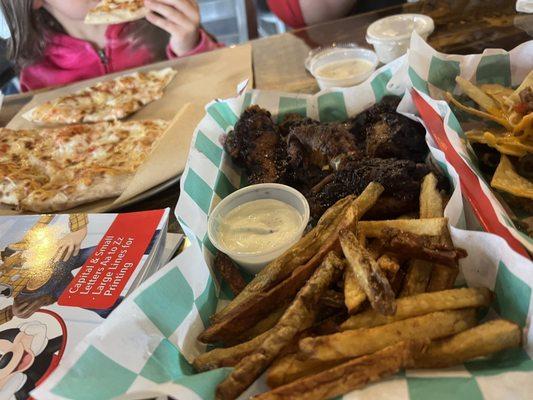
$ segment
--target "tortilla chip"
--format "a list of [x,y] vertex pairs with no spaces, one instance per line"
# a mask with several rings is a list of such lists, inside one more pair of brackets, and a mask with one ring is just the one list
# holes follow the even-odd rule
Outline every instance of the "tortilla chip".
[[533,141],[526,141],[522,142],[521,139],[511,134],[507,133],[500,134],[486,131],[476,130],[466,131],[467,139],[471,142],[485,144],[499,151],[500,153],[512,156],[521,157],[529,153],[533,153]]
[[502,110],[510,111],[510,107],[506,102],[509,96],[513,94],[513,89],[503,86],[499,84],[483,84],[479,86],[482,91],[489,96],[499,105]]
[[492,179],[491,186],[502,191],[506,192],[518,197],[524,197],[533,200],[533,183],[520,175],[515,171],[512,164],[508,158],[502,154],[500,162]]
[[[516,125],[514,128],[514,131],[515,135],[519,136],[521,140],[527,138],[531,133],[533,126],[533,112],[531,112],[523,117]],[[524,132],[520,135],[517,135],[522,132]]]
[[521,83],[508,98],[508,104],[512,107],[517,104],[521,102],[520,95],[521,91],[527,88],[527,87],[531,87],[533,90],[533,70],[531,70]]
[[495,122],[506,128],[507,130],[511,131],[514,129],[514,125],[512,124],[505,118],[500,115],[494,115],[490,113],[485,112],[472,107],[467,106],[461,103],[457,99],[456,100],[450,92],[446,92],[445,97],[447,101],[451,103],[457,108],[467,113],[477,116],[477,117],[487,119]]
[[505,117],[497,102],[496,102],[489,96],[479,88],[469,81],[457,75],[456,80],[458,85],[468,97],[472,99],[475,102],[482,108],[491,114],[500,118]]

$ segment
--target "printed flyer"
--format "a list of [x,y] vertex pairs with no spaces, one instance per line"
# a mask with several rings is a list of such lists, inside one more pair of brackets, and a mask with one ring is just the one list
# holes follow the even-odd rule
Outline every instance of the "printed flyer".
[[90,214],[15,216],[0,217],[0,400],[19,400],[29,398],[29,393],[45,379],[56,368],[64,354],[72,350],[81,340],[104,320],[132,290],[162,266],[162,256],[165,243],[168,210],[123,214]]

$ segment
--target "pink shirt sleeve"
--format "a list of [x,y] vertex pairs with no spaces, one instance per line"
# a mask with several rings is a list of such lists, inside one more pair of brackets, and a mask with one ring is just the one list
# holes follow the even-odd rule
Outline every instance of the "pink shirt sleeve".
[[306,26],[300,4],[300,0],[267,0],[267,4],[271,11],[275,14],[286,24],[292,28],[301,28]]
[[[197,46],[179,57],[185,57],[198,54],[209,51],[224,47],[224,44],[219,43],[214,40],[202,29],[200,29],[200,40]],[[166,50],[168,59],[179,58],[172,50],[168,44]]]

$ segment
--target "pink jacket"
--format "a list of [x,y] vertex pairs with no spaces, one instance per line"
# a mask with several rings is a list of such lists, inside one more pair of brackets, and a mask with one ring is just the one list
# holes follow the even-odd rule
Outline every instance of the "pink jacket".
[[[45,51],[44,57],[41,61],[22,70],[20,78],[22,91],[28,91],[45,87],[62,85],[111,73],[141,66],[157,61],[151,51],[145,46],[134,45],[123,33],[126,24],[109,25],[106,34],[107,42],[105,48],[99,52],[89,42],[64,34],[55,34],[51,39]],[[213,41],[202,29],[199,45],[183,56],[188,56],[212,50],[224,46]],[[177,57],[167,45],[167,55],[169,59]]]

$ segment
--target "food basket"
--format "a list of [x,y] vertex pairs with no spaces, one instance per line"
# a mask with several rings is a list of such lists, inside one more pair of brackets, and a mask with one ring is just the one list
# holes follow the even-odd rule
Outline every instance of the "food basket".
[[509,87],[517,87],[533,67],[533,41],[526,42],[509,52],[496,49],[486,49],[483,54],[463,56],[442,54],[433,49],[421,38],[414,33],[411,42],[411,46],[408,57],[408,86],[413,87],[413,95],[418,111],[439,147],[444,151],[447,161],[454,167],[461,177],[463,194],[471,205],[476,217],[485,231],[504,237],[514,250],[526,256],[533,251],[533,239],[516,227],[508,208],[493,191],[481,172],[478,160],[472,149],[467,143],[463,124],[473,119],[464,113],[454,113],[447,102],[442,100],[445,92],[459,93],[455,80],[456,76],[460,76],[476,84],[489,83],[497,83]]
[[[365,83],[353,88],[328,90],[313,96],[257,91],[248,92],[239,97],[210,103],[206,108],[206,115],[195,132],[186,168],[181,183],[181,195],[175,214],[192,243],[189,248],[143,285],[137,293],[124,301],[102,326],[95,330],[34,394],[35,399],[86,398],[85,392],[102,399],[122,398],[145,398],[168,395],[181,400],[196,399],[213,399],[215,387],[231,372],[229,367],[196,374],[190,363],[198,355],[206,351],[206,347],[195,339],[209,323],[209,316],[229,299],[229,292],[218,284],[211,270],[215,250],[207,238],[207,216],[221,199],[246,184],[244,177],[223,151],[220,136],[232,129],[242,111],[251,104],[258,104],[271,112],[275,119],[294,112],[324,121],[342,120],[367,108],[388,94],[387,85],[391,79],[404,71],[406,58],[402,58],[377,70]],[[465,221],[458,175],[427,135],[433,157],[450,180],[453,190],[445,212],[451,226],[451,234],[456,246],[466,249],[470,255],[461,262],[462,275],[461,282],[469,286],[484,286],[496,291],[496,301],[487,317],[498,314],[523,326],[525,338],[532,336],[529,332],[533,281],[529,261],[512,250],[503,239],[487,233],[464,231]],[[343,397],[353,399],[376,398],[412,399],[443,398],[457,399],[488,398],[525,399],[533,390],[533,362],[530,358],[533,348],[527,344],[522,348],[507,352],[488,361],[474,361],[453,369],[428,371],[408,371]],[[244,399],[268,389],[261,377],[240,397]],[[408,114],[415,109],[407,95],[398,108]]]

